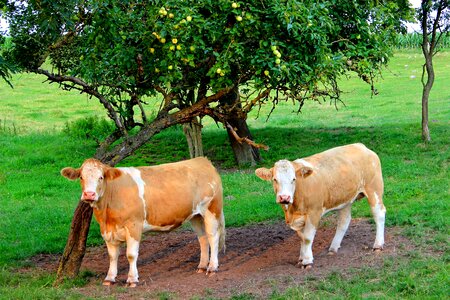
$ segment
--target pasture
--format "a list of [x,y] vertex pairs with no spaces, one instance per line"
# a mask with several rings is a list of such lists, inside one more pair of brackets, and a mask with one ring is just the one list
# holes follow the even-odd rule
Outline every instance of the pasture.
[[[426,144],[420,140],[422,54],[417,50],[398,50],[376,85],[380,95],[371,97],[369,85],[354,77],[342,78],[343,102],[336,111],[334,104],[307,102],[299,115],[290,103],[281,103],[266,123],[268,107],[264,108],[258,118],[254,112],[247,120],[256,142],[268,145],[271,149],[262,152],[262,166],[270,166],[280,158],[296,159],[340,145],[361,141],[380,155],[385,180],[386,232],[395,232],[401,244],[396,256],[384,255],[376,265],[336,263],[341,269],[329,267],[327,272],[299,272],[263,281],[272,292],[263,296],[270,299],[371,298],[395,299],[402,298],[446,298],[450,294],[449,265],[450,108],[450,51],[439,52],[434,59],[436,78],[430,98],[429,111],[431,142]],[[149,297],[164,299],[183,299],[169,288],[152,293],[142,287],[130,292],[122,286],[106,291],[100,285],[102,277],[93,270],[84,270],[79,278],[56,288],[52,286],[55,274],[47,269],[36,267],[36,255],[62,253],[67,238],[73,211],[79,199],[79,185],[60,176],[58,171],[67,166],[78,167],[84,159],[93,155],[96,145],[95,139],[103,136],[109,125],[101,119],[105,114],[99,103],[82,95],[60,91],[56,85],[42,84],[43,77],[27,74],[18,74],[13,77],[14,90],[0,82],[0,299],[61,299]],[[203,136],[205,153],[221,171],[224,188],[226,225],[231,239],[233,230],[250,226],[278,226],[283,219],[282,211],[275,203],[271,185],[253,175],[254,168],[236,170],[225,130],[205,118]],[[174,127],[163,132],[136,153],[119,164],[123,166],[164,163],[189,158],[181,127]],[[364,199],[353,206],[352,218],[371,220],[369,207]],[[104,245],[94,219],[88,241],[90,247]],[[254,299],[259,294],[237,288],[230,292],[232,299]],[[203,293],[192,297],[213,299],[220,296],[215,290],[206,288]],[[332,230],[333,214],[322,221],[323,231]],[[372,242],[374,230],[367,233]],[[333,260],[346,259],[338,254]],[[290,228],[282,227],[281,231],[290,232]]]

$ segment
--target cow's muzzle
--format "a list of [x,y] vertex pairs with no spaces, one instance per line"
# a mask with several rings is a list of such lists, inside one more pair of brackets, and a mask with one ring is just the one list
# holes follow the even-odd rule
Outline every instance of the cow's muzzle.
[[87,191],[83,191],[81,199],[86,202],[90,203],[97,200],[97,197],[96,192]]
[[291,202],[291,196],[289,195],[279,195],[277,198],[277,202],[280,204],[290,204]]

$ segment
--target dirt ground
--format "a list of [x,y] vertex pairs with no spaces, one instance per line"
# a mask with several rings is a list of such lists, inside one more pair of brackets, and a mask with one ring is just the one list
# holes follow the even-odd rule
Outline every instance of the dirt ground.
[[[373,252],[371,248],[375,237],[375,226],[364,219],[353,220],[337,255],[331,257],[327,251],[335,232],[334,219],[327,218],[326,225],[319,229],[313,244],[314,266],[311,270],[304,270],[296,267],[299,250],[299,239],[293,230],[289,229],[283,222],[272,224],[261,224],[237,228],[227,228],[226,252],[219,255],[220,268],[217,274],[210,276],[194,272],[199,260],[199,245],[193,231],[182,230],[166,233],[145,235],[140,247],[140,254],[138,260],[138,268],[140,279],[139,287],[132,289],[125,288],[128,269],[128,264],[122,248],[119,264],[119,282],[111,287],[102,287],[101,283],[108,269],[108,254],[105,246],[88,249],[81,270],[89,270],[95,274],[89,284],[78,290],[89,297],[111,296],[118,299],[146,299],[157,298],[160,292],[167,292],[176,299],[188,299],[194,297],[204,297],[225,298],[244,293],[250,294],[257,298],[264,299],[275,289],[281,291],[287,287],[302,283],[306,276],[322,277],[336,270],[344,274],[348,268],[361,268],[365,266],[381,267],[383,257],[399,255],[400,250],[410,244],[406,238],[401,236],[396,229],[390,228],[386,229],[385,248],[381,253]],[[57,270],[58,256],[42,255],[34,258],[33,262],[37,267],[49,270]]]

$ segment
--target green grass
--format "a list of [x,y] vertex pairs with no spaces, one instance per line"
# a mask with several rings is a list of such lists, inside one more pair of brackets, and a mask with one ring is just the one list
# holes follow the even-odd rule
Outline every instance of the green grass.
[[[253,112],[248,121],[256,141],[268,145],[271,150],[262,152],[263,161],[261,165],[270,166],[277,160],[283,158],[293,159],[310,155],[338,145],[361,141],[379,154],[382,162],[385,185],[385,202],[387,209],[387,226],[402,226],[404,233],[423,249],[439,250],[443,255],[423,255],[427,250],[397,261],[386,260],[381,270],[355,270],[345,279],[335,274],[323,279],[312,279],[300,287],[293,286],[286,292],[274,292],[272,299],[323,298],[444,298],[449,295],[448,258],[449,227],[450,97],[450,51],[441,52],[435,57],[436,79],[430,98],[430,128],[432,141],[425,145],[421,140],[421,74],[423,59],[418,50],[399,50],[376,86],[380,94],[371,98],[370,87],[354,77],[342,80],[344,106],[338,104],[338,110],[330,103],[307,102],[302,113],[296,114],[297,107],[282,102],[266,123],[266,115],[270,108],[265,106],[258,119]],[[0,81],[0,299],[39,299],[82,298],[73,286],[81,283],[71,283],[59,289],[51,288],[52,274],[16,274],[14,268],[29,265],[27,259],[38,253],[60,253],[64,248],[73,212],[77,204],[80,192],[78,184],[67,180],[58,174],[64,166],[79,166],[84,159],[93,155],[96,145],[92,137],[99,137],[107,127],[101,122],[92,121],[104,117],[105,113],[100,104],[79,94],[60,91],[56,85],[42,84],[43,77],[27,74],[16,74],[13,78],[14,90]],[[204,141],[205,153],[221,170],[224,186],[226,226],[238,226],[268,220],[282,220],[283,214],[275,204],[271,185],[253,176],[253,169],[236,170],[225,130],[205,118]],[[160,134],[120,165],[156,164],[189,158],[181,127],[174,127]],[[353,217],[370,217],[370,211],[365,200],[354,204]],[[89,239],[89,245],[102,244],[97,223],[93,221]],[[86,128],[90,130],[89,139],[81,134]],[[245,293],[235,299],[249,299]]]

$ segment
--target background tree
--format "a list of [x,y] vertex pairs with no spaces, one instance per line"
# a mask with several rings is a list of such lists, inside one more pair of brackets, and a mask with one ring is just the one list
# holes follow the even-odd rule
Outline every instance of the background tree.
[[[14,72],[14,67],[3,58],[3,53],[5,46],[6,38],[5,40],[4,34],[0,29],[0,76],[6,83],[12,87],[12,85],[10,81],[11,77],[11,73]],[[2,17],[5,9],[6,4],[6,0],[0,0],[0,17]]]
[[450,26],[450,9],[448,0],[430,1],[432,0],[422,0],[420,8],[417,9],[417,17],[420,22],[422,33],[422,50],[425,60],[423,67],[422,80],[423,89],[422,94],[422,139],[427,142],[431,140],[428,124],[428,107],[429,97],[435,78],[433,63],[433,56],[438,52],[439,46],[439,42],[444,34],[448,34]]
[[[207,116],[224,125],[228,132],[239,163],[254,163],[259,158],[256,144],[251,141],[246,119],[251,110],[269,104],[274,110],[279,101],[291,101],[297,104],[299,111],[307,100],[320,101],[330,99],[335,102],[339,101],[338,79],[349,71],[354,72],[373,87],[373,80],[391,55],[391,44],[404,19],[410,15],[409,1],[285,1],[279,0],[234,2],[225,0],[153,1],[102,1],[90,0],[36,1],[10,1],[7,6],[13,47],[7,56],[24,70],[45,75],[50,83],[58,83],[62,89],[80,91],[98,99],[115,125],[115,130],[99,145],[95,157],[113,166],[148,141],[158,132],[176,124],[189,124],[184,128],[188,136],[198,136],[191,143],[199,146],[198,134],[190,129],[201,127],[201,118]],[[60,264],[58,278],[77,275],[83,254],[92,211],[88,205],[80,203],[75,213],[68,242]],[[152,114],[152,108],[159,105],[158,111]],[[238,147],[246,142],[251,146]]]

